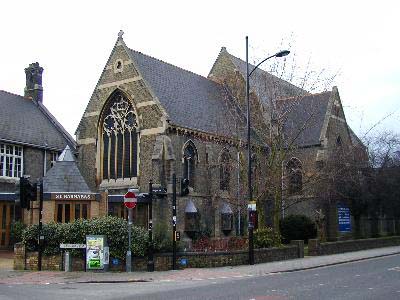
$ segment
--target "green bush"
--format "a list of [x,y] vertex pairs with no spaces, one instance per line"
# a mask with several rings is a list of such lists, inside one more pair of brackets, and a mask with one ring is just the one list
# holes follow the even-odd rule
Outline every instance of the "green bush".
[[12,243],[17,243],[22,241],[22,237],[23,231],[26,227],[26,225],[20,221],[17,221],[13,223],[11,227],[11,233],[10,231],[11,239]]
[[[86,235],[106,235],[111,257],[125,259],[128,242],[127,222],[121,218],[109,216],[105,216],[88,220],[79,219],[69,223],[53,223],[43,224],[42,233],[45,239],[44,246],[44,255],[51,255],[60,253],[59,245],[62,243],[86,243]],[[148,244],[148,235],[147,230],[141,227],[132,226],[132,236],[131,245],[133,254],[137,256],[145,256]],[[31,225],[24,229],[22,235],[22,240],[28,251],[36,251],[38,243],[38,225]],[[80,252],[78,250],[73,253]]]
[[290,243],[291,240],[303,240],[307,243],[309,239],[315,238],[317,234],[315,223],[308,217],[304,215],[289,215],[289,216],[281,220],[280,225],[281,234],[283,238],[283,243]]
[[265,248],[276,247],[281,245],[281,238],[278,233],[274,233],[274,232],[273,228],[269,227],[266,227],[262,228],[258,228],[254,233],[254,247],[257,248]]

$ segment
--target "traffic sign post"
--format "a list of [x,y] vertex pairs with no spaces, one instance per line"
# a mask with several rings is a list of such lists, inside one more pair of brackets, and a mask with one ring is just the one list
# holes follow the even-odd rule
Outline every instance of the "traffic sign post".
[[128,248],[126,256],[126,272],[131,272],[132,270],[132,262],[131,243],[131,235],[133,219],[133,209],[136,205],[137,201],[137,198],[134,192],[130,191],[128,191],[124,196],[124,204],[128,209]]

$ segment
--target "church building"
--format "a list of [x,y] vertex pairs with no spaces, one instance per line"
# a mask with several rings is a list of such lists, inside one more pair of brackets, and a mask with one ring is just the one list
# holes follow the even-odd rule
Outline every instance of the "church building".
[[[108,214],[124,217],[123,196],[131,187],[147,193],[150,179],[155,185],[167,188],[168,198],[153,199],[153,223],[163,228],[170,228],[172,216],[172,174],[176,174],[179,183],[183,179],[189,179],[189,194],[178,197],[177,215],[177,228],[188,238],[198,231],[218,238],[246,232],[247,222],[247,187],[245,81],[246,63],[222,48],[207,78],[131,49],[127,47],[120,33],[76,130],[76,136],[79,168],[91,191],[106,194],[103,199]],[[314,211],[320,207],[313,191],[303,190],[305,179],[317,172],[320,165],[339,144],[352,149],[357,140],[346,122],[337,88],[318,94],[312,94],[262,70],[257,68],[251,87],[252,149],[254,196],[266,211],[271,211],[273,205],[268,205],[268,194],[262,191],[268,171],[266,166],[272,150],[271,136],[280,132],[286,141],[293,141],[293,155],[282,162],[282,185],[288,187],[284,197],[289,202],[295,199],[312,199],[293,206],[285,213],[298,212],[312,216]],[[135,210],[135,223],[147,226],[148,207],[147,203],[140,203]],[[333,229],[336,225],[333,213],[329,224]],[[263,222],[269,225],[271,216],[265,216]]]

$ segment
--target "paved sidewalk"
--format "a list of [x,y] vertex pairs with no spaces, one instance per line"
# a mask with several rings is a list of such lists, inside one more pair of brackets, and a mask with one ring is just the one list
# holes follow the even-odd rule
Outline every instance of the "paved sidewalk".
[[83,272],[60,272],[44,271],[40,272],[22,271],[0,270],[0,284],[57,284],[80,283],[102,283],[125,282],[146,282],[150,281],[157,282],[210,280],[217,279],[251,277],[283,272],[289,272],[326,266],[372,258],[396,254],[400,254],[400,246],[391,247],[368,250],[326,256],[308,257],[301,259],[283,261],[260,264],[251,266],[247,265],[241,266],[203,269],[197,268],[172,271],[152,272],[136,272],[128,273],[122,272],[118,273],[110,272],[105,273]]

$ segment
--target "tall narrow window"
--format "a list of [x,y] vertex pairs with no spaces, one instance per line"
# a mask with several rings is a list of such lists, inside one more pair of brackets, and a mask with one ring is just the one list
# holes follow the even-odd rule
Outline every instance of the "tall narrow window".
[[195,171],[196,162],[197,158],[197,152],[195,146],[190,140],[185,147],[184,150],[183,156],[184,168],[183,173],[183,177],[189,179],[189,186],[194,187]]
[[226,150],[224,150],[221,155],[220,160],[220,189],[223,190],[229,190],[230,174],[230,165],[231,161],[229,152]]
[[302,190],[302,165],[300,161],[296,158],[291,158],[287,164],[286,166],[286,170],[288,175],[288,190],[289,194],[293,194],[300,193]]
[[129,179],[133,177],[137,177],[137,127],[136,116],[132,106],[129,102],[120,92],[116,92],[110,99],[104,111],[102,122],[102,139],[103,147],[102,167],[103,179],[107,180],[114,179]]

